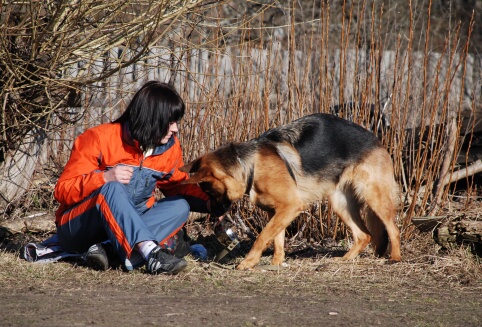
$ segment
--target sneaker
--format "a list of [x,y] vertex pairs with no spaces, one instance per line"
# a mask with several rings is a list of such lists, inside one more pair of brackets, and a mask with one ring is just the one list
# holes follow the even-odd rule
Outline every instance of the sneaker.
[[183,259],[178,258],[168,253],[167,254],[167,250],[163,249],[159,246],[156,246],[149,255],[147,259],[146,265],[146,269],[149,273],[154,274],[177,274],[187,266],[187,262]]
[[102,244],[98,243],[93,245],[83,254],[82,258],[86,264],[94,270],[103,271],[107,270],[109,267],[109,262],[107,254]]

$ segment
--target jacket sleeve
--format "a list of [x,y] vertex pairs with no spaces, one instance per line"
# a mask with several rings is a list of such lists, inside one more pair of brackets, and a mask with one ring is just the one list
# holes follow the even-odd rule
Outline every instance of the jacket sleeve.
[[101,156],[100,145],[100,141],[97,133],[91,130],[87,130],[76,139],[69,159],[55,187],[54,196],[59,203],[65,206],[70,206],[79,202],[91,194],[95,190],[102,186],[105,182],[103,175],[104,173],[99,166],[99,161]]
[[[183,185],[179,183],[171,187],[165,187],[161,189],[162,193],[167,196],[180,195],[184,197],[190,206],[190,211],[198,212],[203,213],[209,213],[207,206],[207,202],[209,198],[201,189],[197,184],[187,184]],[[188,174],[178,171],[179,173],[184,174]],[[186,179],[190,177],[188,175]]]

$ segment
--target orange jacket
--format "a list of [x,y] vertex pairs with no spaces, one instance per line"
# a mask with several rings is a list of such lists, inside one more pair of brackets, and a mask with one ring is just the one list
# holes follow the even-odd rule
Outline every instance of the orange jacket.
[[189,184],[180,186],[180,182],[189,178],[188,174],[177,170],[183,165],[182,152],[179,140],[176,136],[171,137],[168,143],[156,147],[152,155],[145,158],[142,152],[130,135],[127,124],[113,123],[107,123],[87,130],[76,139],[69,159],[55,187],[54,195],[60,206],[56,213],[56,221],[58,221],[65,210],[80,202],[105,183],[103,175],[105,171],[119,164],[129,165],[134,168],[134,173],[129,183],[126,187],[134,203],[139,210],[150,208],[155,202],[155,187],[159,188],[165,196],[184,195],[193,208],[192,203],[196,203],[194,211],[205,211],[205,204],[208,197],[197,185]]

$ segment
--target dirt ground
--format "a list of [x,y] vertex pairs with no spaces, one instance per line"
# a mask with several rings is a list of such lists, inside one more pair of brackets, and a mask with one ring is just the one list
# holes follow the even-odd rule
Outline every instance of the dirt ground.
[[[266,270],[238,271],[216,266],[212,262],[202,263],[189,258],[189,268],[175,276],[151,276],[141,270],[129,273],[116,269],[99,272],[73,262],[61,262],[46,264],[33,264],[19,258],[19,247],[29,241],[42,239],[37,236],[27,234],[0,240],[0,326],[252,326],[482,326],[482,271],[479,258],[473,257],[467,249],[462,248],[445,253],[432,241],[429,234],[419,234],[410,241],[403,244],[404,262],[397,264],[389,264],[368,254],[349,262],[341,262],[338,257],[344,251],[299,243],[287,258],[288,266],[278,271]],[[242,249],[227,258],[226,264],[238,262],[243,254]],[[268,264],[270,257],[268,252],[261,263]]]

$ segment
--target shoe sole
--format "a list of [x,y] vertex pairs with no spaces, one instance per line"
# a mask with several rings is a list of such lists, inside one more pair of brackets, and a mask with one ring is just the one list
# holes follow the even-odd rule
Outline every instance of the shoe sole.
[[93,269],[99,271],[104,271],[108,270],[108,262],[107,262],[102,258],[95,256],[91,256],[86,259],[86,264]]
[[84,258],[85,263],[91,268],[98,271],[104,271],[108,270],[109,266],[109,261],[106,253],[105,250],[102,245],[96,245],[97,249],[92,251],[92,253],[87,252],[87,253]]
[[184,260],[180,262],[179,262],[171,272],[168,273],[172,274],[176,274],[183,270],[187,267],[188,264],[186,260],[185,262]]
[[164,270],[159,269],[157,272],[151,273],[155,275],[160,274],[169,275],[173,275],[177,274],[186,268],[188,264],[185,260],[178,262],[170,271]]

